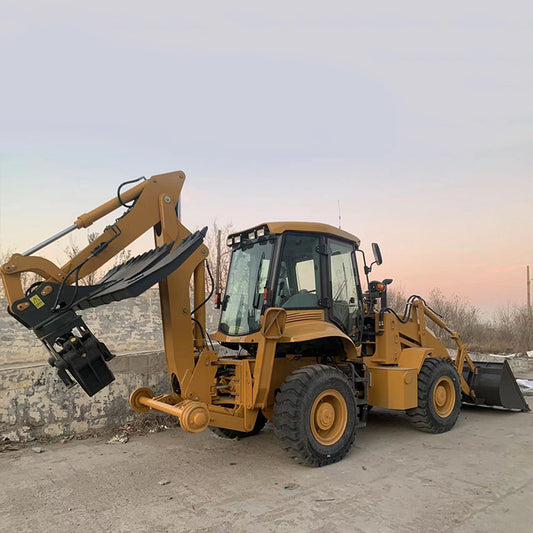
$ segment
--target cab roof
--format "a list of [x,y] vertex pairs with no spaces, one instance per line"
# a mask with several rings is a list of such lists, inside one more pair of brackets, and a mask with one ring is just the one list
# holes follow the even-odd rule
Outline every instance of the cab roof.
[[233,233],[228,237],[244,234],[263,227],[267,227],[270,234],[280,234],[289,231],[296,231],[320,233],[338,237],[355,243],[357,247],[360,245],[360,239],[354,235],[341,229],[335,227],[328,224],[310,222],[285,221],[281,222],[268,222],[260,224],[251,228]]

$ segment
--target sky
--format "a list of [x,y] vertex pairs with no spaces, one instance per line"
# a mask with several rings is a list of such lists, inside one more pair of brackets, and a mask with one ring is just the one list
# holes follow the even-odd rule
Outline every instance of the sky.
[[[111,198],[122,181],[178,169],[188,174],[183,194],[183,221],[189,228],[230,223],[238,230],[271,220],[305,220],[338,225],[339,204],[342,228],[358,236],[367,252],[371,242],[379,242],[385,263],[372,272],[375,279],[390,277],[405,293],[427,295],[434,288],[466,298],[486,314],[504,306],[523,305],[526,300],[526,264],[533,266],[533,5],[530,1],[392,2],[203,2],[159,1],[25,2],[4,0],[0,7],[0,251],[23,251],[72,223],[81,214]],[[69,243],[68,236],[52,253]]]

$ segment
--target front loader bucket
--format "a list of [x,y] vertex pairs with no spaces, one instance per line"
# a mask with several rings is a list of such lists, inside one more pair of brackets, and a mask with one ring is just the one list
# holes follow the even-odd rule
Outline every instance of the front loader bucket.
[[507,409],[526,411],[530,410],[517,383],[508,361],[502,363],[484,362],[474,362],[475,368],[475,373],[471,372],[469,367],[465,364],[463,371],[463,376],[474,392],[474,396],[463,396],[463,402],[476,405],[497,406]]

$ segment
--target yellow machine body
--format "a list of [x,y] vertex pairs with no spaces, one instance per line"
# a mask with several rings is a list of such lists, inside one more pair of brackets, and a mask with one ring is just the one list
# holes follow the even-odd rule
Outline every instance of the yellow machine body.
[[[230,335],[219,330],[211,337],[223,345],[235,348],[231,355],[220,355],[209,346],[205,338],[205,261],[209,253],[205,244],[200,244],[177,269],[159,281],[165,351],[171,392],[156,396],[150,389],[142,388],[132,392],[130,404],[137,411],[157,410],[177,416],[184,431],[197,432],[211,426],[244,434],[252,432],[260,417],[273,420],[279,391],[290,390],[284,384],[294,372],[301,380],[306,368],[326,364],[347,374],[357,371],[351,386],[357,399],[359,426],[364,425],[368,406],[402,410],[414,410],[419,403],[418,377],[427,359],[443,359],[457,369],[462,395],[475,399],[475,392],[464,376],[465,369],[475,375],[476,370],[456,332],[448,331],[458,345],[455,360],[426,326],[426,318],[447,330],[441,318],[420,299],[412,302],[410,315],[404,319],[365,304],[365,322],[376,326],[363,336],[343,330],[328,317],[328,302],[325,298],[324,308],[288,309],[270,304],[262,307],[258,330],[242,335]],[[169,246],[173,251],[192,233],[181,224],[176,208],[185,178],[184,172],[173,172],[152,177],[77,219],[74,227],[84,228],[128,202],[133,201],[126,213],[76,256],[60,267],[45,259],[31,254],[14,254],[0,270],[12,314],[23,323],[34,330],[51,351],[47,320],[34,320],[40,304],[75,282],[72,272],[77,269],[76,279],[80,279],[100,267],[147,230],[153,227],[156,247]],[[318,444],[324,446],[339,441],[349,413],[341,394],[332,386],[320,392],[310,409],[311,425]],[[249,234],[256,238],[261,232],[273,237],[291,232],[322,235],[350,244],[357,251],[361,242],[352,234],[325,224],[301,222],[275,222],[262,224],[229,237],[229,243]],[[449,382],[444,376],[434,392],[435,408],[448,409],[450,391]],[[23,290],[20,277],[23,272],[34,272],[43,278],[43,282],[27,295]],[[77,363],[65,363],[66,349],[53,355],[52,363],[70,373]],[[321,349],[329,358],[319,360],[316,351]],[[326,249],[318,252],[325,257],[332,253]],[[193,311],[190,296],[191,280],[193,291]],[[327,459],[321,460],[312,464],[327,464]],[[244,354],[239,352],[239,347],[246,347]]]

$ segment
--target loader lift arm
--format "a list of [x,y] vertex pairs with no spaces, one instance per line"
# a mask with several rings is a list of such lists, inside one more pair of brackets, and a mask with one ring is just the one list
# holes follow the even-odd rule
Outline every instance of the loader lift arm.
[[467,365],[471,372],[475,372],[475,366],[468,353],[465,346],[457,332],[450,329],[446,324],[440,315],[439,315],[427,305],[423,299],[418,299],[415,303],[418,311],[421,324],[424,324],[423,318],[424,316],[431,320],[431,321],[449,334],[451,339],[457,344],[457,353],[454,361],[454,365],[459,375],[461,383],[461,387],[463,394],[471,397],[474,393],[462,374],[465,365]]
[[510,409],[517,409],[523,411],[530,410],[517,384],[508,362],[500,363],[482,363],[474,362],[469,355],[466,348],[457,331],[450,329],[441,316],[428,306],[422,298],[416,296],[412,297],[413,319],[419,326],[422,334],[426,327],[426,318],[448,333],[450,337],[457,345],[457,351],[455,359],[450,358],[459,375],[463,397],[463,402],[476,405],[500,406]]

